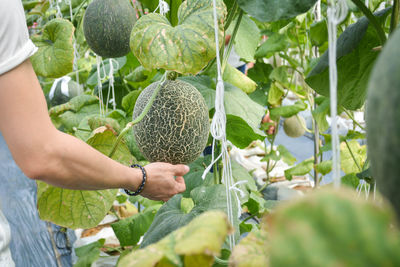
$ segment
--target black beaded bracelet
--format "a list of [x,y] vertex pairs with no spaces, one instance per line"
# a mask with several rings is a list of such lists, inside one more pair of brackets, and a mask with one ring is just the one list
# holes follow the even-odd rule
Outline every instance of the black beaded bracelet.
[[131,165],[132,168],[137,167],[141,169],[143,176],[142,182],[139,187],[135,192],[129,191],[131,190],[124,189],[125,193],[131,196],[135,196],[140,194],[142,191],[146,182],[147,176],[145,169],[141,165],[137,164],[135,164]]

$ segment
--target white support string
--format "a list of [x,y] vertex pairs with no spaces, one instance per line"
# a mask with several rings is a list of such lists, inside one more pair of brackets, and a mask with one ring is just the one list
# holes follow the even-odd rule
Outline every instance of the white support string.
[[[98,85],[97,83],[98,89],[98,93],[100,102],[99,107],[99,111],[100,115],[104,116],[105,115],[103,107],[103,102],[102,85],[102,81],[106,76],[104,65],[100,56],[96,55],[97,71],[97,79]],[[103,72],[103,78],[101,75],[101,69]]]
[[[73,38],[73,42],[74,54],[73,67],[73,71],[76,72],[76,81],[79,85],[79,80],[78,65],[77,63],[79,58],[79,54],[77,50],[77,45],[76,40],[74,35]],[[73,23],[73,13],[72,4],[72,0],[66,0],[66,3],[69,4],[70,16],[71,23]]]
[[163,0],[159,0],[159,4],[156,9],[155,9],[153,13],[155,13],[158,9],[160,10],[160,14],[164,16],[164,15],[170,11],[168,3]]
[[[109,64],[110,68],[108,78],[109,76],[109,82],[107,98],[107,104],[111,102],[113,106],[113,110],[117,109],[116,108],[116,103],[114,85],[114,61],[116,64],[116,69],[120,68],[119,67],[119,62],[114,59],[110,58],[109,60]],[[106,114],[108,111],[108,105],[106,105]],[[112,97],[110,101],[110,92],[112,93]]]
[[[214,164],[222,157],[222,183],[225,185],[226,193],[227,210],[228,220],[233,224],[235,219],[233,209],[233,201],[235,201],[238,207],[238,216],[241,216],[241,205],[238,193],[243,196],[244,192],[237,188],[238,185],[247,182],[245,181],[234,183],[232,173],[232,168],[230,158],[228,151],[228,143],[226,137],[226,117],[224,105],[224,85],[222,77],[222,72],[219,48],[218,23],[216,7],[216,0],[213,0],[214,29],[215,31],[216,56],[217,70],[217,79],[215,105],[215,113],[211,123],[210,132],[213,137],[212,152],[212,162],[205,170],[202,176],[203,180]],[[216,140],[220,141],[221,147],[221,153],[214,160]],[[235,244],[234,234],[228,236],[230,249],[232,250]],[[233,194],[236,199],[231,199]],[[216,168],[214,171],[218,171]]]
[[347,5],[345,0],[331,0],[327,10],[328,18],[328,25],[329,53],[329,69],[330,91],[330,113],[331,111],[332,146],[333,158],[332,156],[333,164],[333,180],[335,188],[339,188],[341,183],[340,178],[340,147],[337,123],[337,76],[336,53],[337,30],[337,26],[340,22],[344,20],[347,14]]

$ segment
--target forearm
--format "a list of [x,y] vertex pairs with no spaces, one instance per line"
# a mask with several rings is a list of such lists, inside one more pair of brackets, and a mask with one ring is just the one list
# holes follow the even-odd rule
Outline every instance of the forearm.
[[31,178],[37,179],[53,185],[69,189],[92,190],[115,188],[126,188],[132,190],[137,189],[142,180],[142,174],[140,170],[131,168],[118,163],[99,152],[82,141],[76,138],[58,131],[56,131],[51,135],[50,140],[46,140],[47,145],[45,151],[42,161],[43,163],[32,176]]

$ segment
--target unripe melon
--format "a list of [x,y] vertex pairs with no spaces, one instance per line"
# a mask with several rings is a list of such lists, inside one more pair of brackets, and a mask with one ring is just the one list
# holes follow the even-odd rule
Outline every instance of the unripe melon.
[[130,49],[129,44],[130,34],[136,19],[135,12],[129,0],[94,0],[87,8],[84,16],[83,27],[85,37],[88,45],[97,55],[108,58],[121,57],[129,53]]
[[376,180],[378,190],[392,202],[400,218],[400,112],[400,29],[393,33],[381,52],[372,70],[368,86],[368,91],[366,107],[366,116],[368,155],[370,159],[372,175]]
[[[177,80],[173,81],[168,80],[164,83],[146,116],[138,123],[133,127],[135,139],[138,147],[146,159],[152,162],[160,161],[175,164],[181,163],[186,164],[192,162],[201,154],[205,147],[208,139],[209,129],[209,124],[208,109],[204,99],[197,89],[193,86],[185,82]],[[133,120],[141,114],[155,89],[159,83],[157,82],[150,85],[141,93],[136,102],[133,114]]]
[[284,132],[290,137],[296,138],[304,135],[305,131],[304,126],[305,126],[305,122],[304,118],[300,116],[295,115],[291,117],[285,119],[283,125]]

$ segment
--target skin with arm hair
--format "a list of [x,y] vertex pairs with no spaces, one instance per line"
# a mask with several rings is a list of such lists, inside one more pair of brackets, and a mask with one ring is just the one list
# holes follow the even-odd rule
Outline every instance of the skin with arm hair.
[[[0,130],[5,139],[15,161],[28,178],[40,180],[52,185],[64,188],[82,190],[95,190],[115,188],[124,188],[134,191],[138,188],[142,180],[142,174],[140,169],[134,169],[123,165],[109,158],[88,145],[84,142],[72,136],[59,131],[53,125],[48,114],[47,105],[42,90],[29,60],[27,60],[10,71],[0,75]],[[185,183],[183,177],[190,169],[185,165],[175,165],[159,162],[146,165],[147,181],[141,195],[154,200],[167,200],[176,194],[185,191]]]

